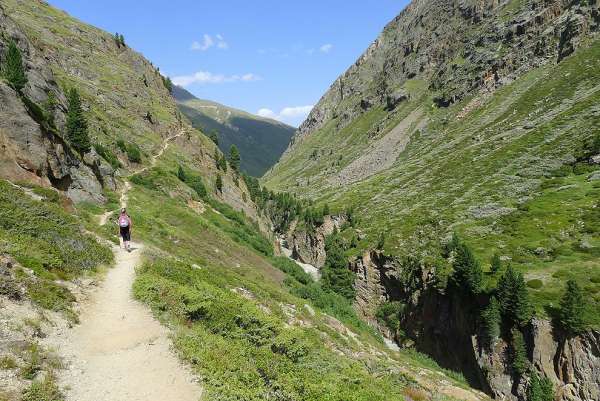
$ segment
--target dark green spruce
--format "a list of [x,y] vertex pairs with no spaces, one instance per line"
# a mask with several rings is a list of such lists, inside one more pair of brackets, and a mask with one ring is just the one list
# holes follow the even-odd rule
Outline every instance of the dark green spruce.
[[20,93],[27,83],[28,81],[27,76],[26,76],[20,49],[16,46],[15,42],[10,40],[5,60],[2,62],[0,70],[1,75],[13,89]]
[[87,121],[83,113],[80,95],[76,88],[72,88],[68,93],[68,107],[66,123],[66,129],[67,137],[70,143],[76,151],[83,155],[91,150],[91,145],[88,134],[88,126]]

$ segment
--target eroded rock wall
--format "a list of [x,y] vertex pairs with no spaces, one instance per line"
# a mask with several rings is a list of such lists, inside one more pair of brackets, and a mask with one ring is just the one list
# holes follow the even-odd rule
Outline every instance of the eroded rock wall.
[[[432,269],[418,263],[408,263],[387,257],[378,252],[368,252],[350,264],[357,275],[355,285],[357,292],[355,307],[371,324],[378,325],[375,316],[377,306],[386,301],[399,301],[407,305],[401,324],[404,333],[418,349],[430,355],[443,367],[461,371],[470,383],[498,399],[515,400],[526,398],[527,379],[517,379],[510,374],[510,362],[508,358],[508,344],[502,339],[498,339],[489,350],[481,346],[477,333],[477,327],[473,305],[435,288]],[[535,369],[554,383],[558,401],[583,401],[600,399],[600,331],[590,330],[579,336],[570,339],[554,329],[548,320],[534,319],[524,333],[527,344],[529,360]],[[391,333],[384,326],[381,331],[401,343],[398,333]]]
[[[61,134],[64,130],[66,103],[65,95],[58,86],[51,70],[45,62],[42,54],[32,46],[27,37],[10,19],[0,6],[0,61],[4,59],[10,40],[14,41],[22,52],[28,83],[20,95],[5,82],[0,81],[0,177],[15,181],[29,182],[44,186],[52,186],[66,193],[74,201],[103,201],[102,187],[115,188],[114,170],[92,150],[84,159],[75,154]],[[52,92],[57,102],[52,112],[53,124],[42,121],[34,107],[42,107]]]

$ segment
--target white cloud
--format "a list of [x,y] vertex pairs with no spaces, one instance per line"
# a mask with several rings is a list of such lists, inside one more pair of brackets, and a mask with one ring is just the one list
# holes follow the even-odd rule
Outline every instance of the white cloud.
[[283,108],[279,113],[277,113],[270,109],[266,108],[262,108],[258,110],[257,115],[262,117],[274,119],[283,122],[293,125],[299,125],[303,121],[313,108],[313,105],[306,105],[308,106],[303,106],[287,107]]
[[233,75],[215,74],[205,71],[200,71],[190,75],[178,76],[172,78],[173,83],[179,86],[186,87],[192,84],[216,84],[238,82],[249,82],[261,80],[262,78],[256,74],[250,73],[239,75]]
[[258,110],[257,115],[258,115],[262,117],[275,119],[277,118],[277,114],[273,111],[270,109],[266,108],[262,108]]
[[229,47],[228,43],[224,40],[223,36],[219,34],[216,35],[217,43],[217,48],[225,50],[229,48]]
[[319,48],[320,52],[324,53],[328,53],[333,49],[333,45],[331,44],[324,44]]
[[204,34],[201,42],[197,41],[194,41],[191,46],[191,50],[202,51],[206,51],[212,47],[217,46],[217,48],[225,50],[229,48],[228,44],[225,40],[222,35],[218,34],[213,38],[210,34]]

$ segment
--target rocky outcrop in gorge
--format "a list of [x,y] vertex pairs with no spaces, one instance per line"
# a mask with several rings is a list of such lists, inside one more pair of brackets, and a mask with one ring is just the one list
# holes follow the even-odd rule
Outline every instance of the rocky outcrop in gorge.
[[[510,373],[507,342],[501,338],[489,350],[481,346],[478,336],[475,314],[471,313],[473,306],[466,303],[459,298],[436,288],[434,269],[415,261],[407,260],[401,261],[384,255],[376,251],[372,251],[353,261],[351,265],[356,274],[355,286],[357,291],[355,306],[365,319],[376,325],[380,325],[374,317],[379,304],[390,301],[397,301],[405,305],[401,318],[402,332],[391,333],[387,327],[380,327],[383,333],[391,334],[400,345],[409,344],[430,355],[442,366],[461,371],[470,383],[499,399],[526,399],[527,379],[516,379]],[[528,358],[532,367],[554,384],[558,400],[571,401],[595,400],[600,398],[600,331],[590,330],[573,338],[566,338],[546,320],[534,318],[525,330]]]
[[311,265],[320,269],[324,266],[326,257],[325,244],[325,238],[333,233],[337,227],[338,231],[345,222],[346,218],[342,216],[324,216],[323,224],[315,228],[303,226],[297,220],[293,223],[288,231],[284,236],[287,247],[292,251],[292,258],[302,263]]

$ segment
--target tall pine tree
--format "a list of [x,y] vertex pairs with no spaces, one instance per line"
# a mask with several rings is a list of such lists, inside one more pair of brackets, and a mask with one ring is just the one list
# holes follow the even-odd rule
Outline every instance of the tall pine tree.
[[561,300],[558,315],[558,320],[561,327],[569,336],[578,335],[586,329],[585,318],[585,303],[583,294],[578,284],[573,280],[567,280],[565,292]]
[[517,376],[521,376],[527,371],[529,364],[527,357],[527,352],[525,347],[525,343],[522,332],[514,328],[511,333],[512,340],[510,344],[510,351],[509,353],[511,366],[514,374]]
[[454,251],[455,253],[455,257],[453,265],[454,271],[452,278],[453,283],[456,289],[463,291],[470,295],[474,295],[480,293],[482,288],[483,274],[481,267],[469,247],[465,243],[460,243]]
[[230,163],[232,167],[235,171],[239,171],[240,167],[241,159],[239,151],[236,145],[232,144],[230,148],[230,153],[229,157]]
[[348,267],[348,263],[344,251],[342,240],[339,234],[335,233],[326,238],[326,259],[321,282],[325,290],[334,292],[350,300],[354,298],[355,293],[354,284],[354,273]]
[[82,155],[92,150],[88,134],[88,126],[87,121],[83,113],[79,92],[73,87],[68,94],[68,108],[66,122],[67,137],[72,146]]
[[532,317],[533,312],[531,304],[529,300],[528,294],[525,282],[522,274],[517,272],[509,265],[506,271],[500,278],[498,282],[497,295],[503,319],[509,328],[515,326],[522,327],[528,324]]
[[501,321],[500,308],[499,304],[496,298],[492,297],[489,304],[481,313],[480,319],[482,343],[486,348],[490,349],[500,335],[500,325]]
[[25,86],[28,80],[25,74],[22,57],[20,49],[16,46],[15,42],[11,40],[9,43],[8,50],[4,61],[1,66],[0,71],[2,76],[9,84],[15,90],[20,93]]

